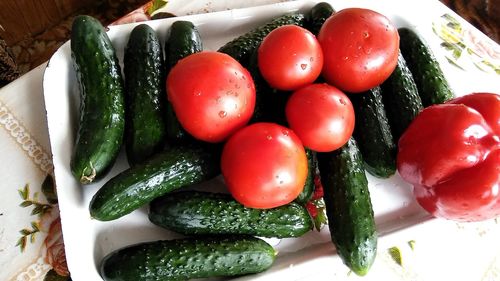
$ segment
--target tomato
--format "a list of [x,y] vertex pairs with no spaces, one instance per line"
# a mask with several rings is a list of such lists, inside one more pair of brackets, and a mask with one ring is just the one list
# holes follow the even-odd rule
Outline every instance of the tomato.
[[303,146],[300,140],[292,130],[274,123],[254,123],[238,131],[229,138],[223,149],[221,161],[221,168],[223,177],[230,192],[235,199],[245,206],[253,208],[274,208],[288,203],[294,200],[302,190],[305,183],[308,171],[307,157]]
[[238,129],[247,124],[253,113],[255,105],[255,87],[251,75],[240,63],[228,55],[222,53],[205,51],[193,54],[179,61],[172,69],[167,78],[167,90],[168,98],[180,123],[186,131],[196,138],[209,142],[219,142],[224,140]]
[[387,79],[396,67],[399,48],[399,37],[396,27],[384,16],[374,11],[360,8],[349,8],[340,11],[328,18],[320,30],[318,40],[323,50],[324,56],[324,64],[322,75],[329,83],[344,91],[355,93],[366,91],[380,84]]
[[282,90],[294,90],[311,83],[315,81],[320,74],[323,64],[323,54],[320,46],[315,36],[307,30],[301,27],[294,25],[286,25],[277,28],[268,34],[263,40],[258,50],[258,64],[260,72],[266,81],[274,88]]
[[292,94],[287,103],[285,111],[287,120],[291,129],[298,135],[304,145],[313,150],[320,152],[326,152],[335,150],[345,144],[353,133],[355,120],[355,115],[352,103],[346,95],[338,89],[327,84],[312,84],[298,90]]

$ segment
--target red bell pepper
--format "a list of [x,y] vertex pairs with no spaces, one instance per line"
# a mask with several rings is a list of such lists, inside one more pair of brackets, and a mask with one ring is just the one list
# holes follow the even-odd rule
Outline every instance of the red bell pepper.
[[402,178],[414,186],[413,192],[420,205],[435,216],[458,221],[479,221],[500,216],[500,95],[484,93],[475,93],[451,100],[444,104],[434,105],[424,109],[414,120],[399,140],[397,161],[398,171]]

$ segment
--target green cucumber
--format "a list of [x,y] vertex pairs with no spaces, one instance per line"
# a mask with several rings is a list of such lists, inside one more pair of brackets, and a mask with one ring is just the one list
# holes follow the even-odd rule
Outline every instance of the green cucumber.
[[101,23],[93,17],[87,16],[77,16],[73,22],[71,32],[71,50],[73,63],[80,88],[80,116],[76,141],[71,159],[71,172],[78,181],[83,184],[88,184],[104,177],[114,164],[121,148],[124,133],[125,121],[124,89],[120,66],[114,48]]
[[396,170],[396,152],[397,152],[388,119],[387,119],[380,89],[378,86],[372,89],[363,93],[353,94],[349,96],[353,104],[356,116],[355,121],[355,127],[353,135],[356,140],[364,161],[366,169],[372,175],[382,178],[387,178],[394,174]]
[[267,82],[261,74],[258,65],[258,56],[257,58],[258,48],[256,48],[250,57],[249,62],[248,70],[253,78],[256,92],[256,99],[254,113],[249,123],[264,122],[273,122],[284,126],[288,126],[285,111],[286,104],[292,92],[274,89]]
[[100,267],[101,276],[105,281],[132,280],[185,280],[197,278],[232,276],[238,276],[256,273],[264,271],[271,267],[275,259],[276,254],[272,246],[260,239],[246,236],[223,236],[221,237],[210,237],[190,238],[142,243],[120,249],[111,253],[104,258]]
[[[203,45],[201,37],[197,29],[191,21],[175,21],[169,29],[165,42],[165,62],[168,73],[175,64],[180,60],[191,54],[203,51]],[[168,140],[172,143],[181,143],[186,142],[193,139],[192,138],[189,133],[186,132],[178,120],[172,107],[171,103],[167,101],[166,111],[167,119],[167,124],[166,128]]]
[[326,153],[317,153],[319,167],[324,193],[324,199],[332,241],[335,245],[339,255],[345,264],[356,274],[362,276],[368,272],[376,256],[377,246],[377,235],[372,205],[368,188],[368,183],[363,165],[363,160],[355,141],[352,137],[344,146],[332,152]]
[[317,163],[315,155],[315,152],[307,148],[305,148],[306,154],[308,161],[308,173],[305,184],[303,189],[296,199],[294,200],[297,202],[304,205],[305,204],[312,198],[314,191],[315,186],[314,183],[314,178],[316,173]]
[[165,42],[165,58],[166,62],[167,72],[180,60],[191,54],[203,51],[203,43],[201,37],[197,28],[192,22],[188,21],[175,21],[171,26],[168,31]]
[[312,229],[312,221],[306,208],[296,203],[292,203],[272,209],[255,209],[245,207],[234,199],[230,194],[215,193],[192,191],[182,191],[165,195],[152,201],[150,205],[149,220],[155,224],[185,235],[196,234],[244,234],[265,237],[275,237],[280,238],[301,236]]
[[423,108],[422,102],[412,75],[408,68],[405,60],[400,52],[398,59],[398,63],[395,69],[388,79],[381,85],[382,93],[382,97],[387,117],[390,125],[394,140],[396,144],[399,139],[408,126]]
[[336,12],[330,4],[326,2],[321,2],[314,5],[308,13],[306,13],[306,28],[311,32],[316,35],[318,35],[321,28],[325,21],[332,15]]
[[425,107],[435,104],[440,104],[452,98],[453,98],[453,93],[432,51],[419,35],[409,28],[400,28],[398,30],[400,38],[400,50],[407,63],[408,67],[413,75],[420,96],[424,107]]
[[150,202],[154,199],[167,193],[185,186],[202,182],[217,176],[220,172],[220,149],[209,145],[203,146],[194,144],[181,147],[172,147],[148,159],[144,162],[130,168],[117,175],[102,186],[91,200],[89,208],[92,217],[101,221],[107,221],[119,218],[133,211]]
[[276,28],[285,25],[294,24],[292,25],[304,26],[305,22],[305,15],[298,13],[293,13],[284,15],[264,24],[236,38],[219,48],[219,52],[225,53],[236,59],[238,61],[244,66],[248,66],[250,58],[255,49],[257,49],[264,37]]
[[135,27],[131,33],[125,51],[124,60],[126,116],[125,131],[126,154],[129,164],[134,165],[143,161],[161,150],[164,144],[166,133],[165,111],[164,111],[166,99],[164,89],[165,79],[161,46],[158,38],[154,30],[146,24],[142,24]]

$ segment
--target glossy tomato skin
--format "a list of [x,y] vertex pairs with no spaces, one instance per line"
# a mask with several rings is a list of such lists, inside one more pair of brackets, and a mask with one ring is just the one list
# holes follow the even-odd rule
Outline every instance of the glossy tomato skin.
[[320,74],[323,64],[323,53],[320,45],[315,36],[307,30],[301,27],[294,25],[286,25],[277,28],[268,34],[263,40],[258,50],[258,64],[260,72],[266,81],[274,88],[281,90],[294,90],[311,83],[315,81]]
[[306,153],[300,140],[292,130],[274,123],[254,123],[238,131],[229,138],[223,149],[221,161],[221,168],[223,177],[230,192],[235,199],[245,206],[253,208],[274,208],[288,203],[294,200],[302,190],[306,179],[308,170]]
[[322,152],[328,152],[339,148],[347,142],[354,131],[355,117],[353,106],[349,98],[341,91],[335,87],[325,84],[311,84],[300,89],[292,94],[287,103],[286,108],[286,117],[291,129],[297,134],[305,146],[315,151]]
[[249,72],[230,56],[219,52],[204,51],[190,55],[177,63],[170,72],[167,78],[167,94],[180,123],[186,131],[196,138],[208,142],[221,142],[237,130],[247,124],[253,113],[255,105],[255,88],[253,80]]
[[318,40],[323,50],[324,58],[324,65],[322,74],[326,81],[344,91],[355,93],[366,91],[380,84],[387,79],[396,67],[399,48],[399,37],[396,27],[384,16],[372,10],[360,8],[347,8],[336,13],[326,20],[319,33]]

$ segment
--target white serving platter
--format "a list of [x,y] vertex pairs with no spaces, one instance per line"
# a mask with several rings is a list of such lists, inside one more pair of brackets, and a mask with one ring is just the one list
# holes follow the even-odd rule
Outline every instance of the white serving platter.
[[[79,95],[68,42],[55,53],[47,66],[44,77],[44,93],[56,184],[57,186],[67,261],[72,279],[78,281],[101,280],[98,270],[101,259],[113,250],[139,242],[180,237],[179,235],[155,226],[147,218],[147,206],[120,219],[109,222],[100,222],[90,218],[88,206],[93,195],[108,179],[127,168],[123,151],[114,167],[107,177],[95,184],[82,186],[73,178],[69,166],[77,128]],[[437,1],[403,1],[331,0],[331,4],[337,10],[348,7],[366,7],[380,12],[390,18],[397,27],[411,27],[425,38],[435,53],[453,89],[458,96],[475,91],[498,91],[498,76],[489,76],[479,72],[466,72],[457,69],[446,62],[437,37],[432,32],[431,20],[445,13],[455,14]],[[162,42],[170,25],[176,20],[190,20],[198,27],[206,50],[215,50],[233,38],[273,18],[292,11],[300,10],[304,11],[313,6],[317,1],[292,1],[263,6],[145,22],[156,30]],[[315,268],[328,268],[334,277],[336,271],[344,273],[348,271],[336,254],[330,239],[328,228],[324,227],[320,232],[312,231],[301,238],[277,240],[269,239],[279,253],[276,261],[272,268],[263,273],[239,278],[239,280],[307,280],[308,273]],[[397,175],[383,181],[368,175],[369,185],[381,247],[402,231],[432,219],[414,200],[409,186]],[[121,61],[129,33],[138,23],[111,27],[108,33]],[[217,179],[199,187],[204,189],[221,188],[221,181]]]

